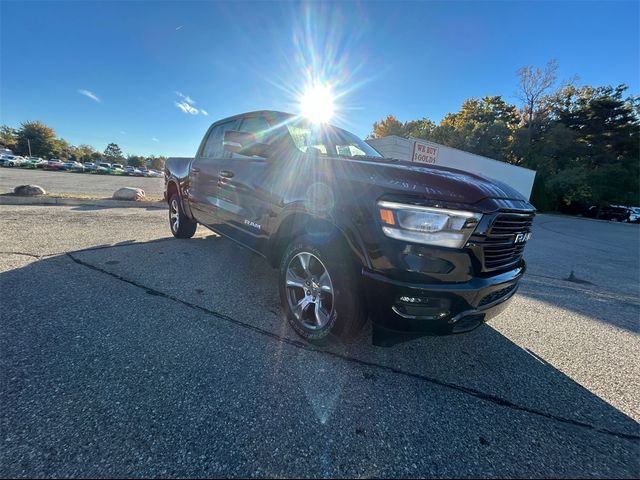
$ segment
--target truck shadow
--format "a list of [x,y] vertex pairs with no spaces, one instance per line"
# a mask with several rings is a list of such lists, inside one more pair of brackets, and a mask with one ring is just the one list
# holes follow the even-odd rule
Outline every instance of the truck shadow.
[[[485,325],[467,334],[443,337],[423,337],[388,348],[371,346],[366,329],[357,341],[350,343],[337,342],[327,347],[310,346],[301,342],[282,318],[277,289],[277,274],[265,260],[238,247],[226,239],[211,235],[187,240],[164,239],[142,243],[128,243],[85,250],[39,260],[0,274],[0,283],[3,287],[4,314],[12,315],[12,304],[20,313],[22,322],[29,323],[32,330],[42,321],[65,322],[64,310],[70,302],[83,305],[87,309],[95,308],[91,295],[73,295],[63,290],[64,278],[78,269],[90,269],[98,287],[105,279],[122,281],[132,289],[132,299],[113,297],[112,302],[135,302],[134,295],[155,295],[197,310],[208,326],[213,341],[225,341],[218,334],[217,327],[222,321],[246,335],[264,335],[269,359],[266,369],[273,375],[291,366],[282,362],[283,349],[293,347],[304,357],[319,352],[334,360],[316,378],[329,388],[339,388],[338,376],[343,369],[334,362],[347,362],[360,371],[373,388],[385,389],[383,372],[425,382],[511,408],[515,408],[589,429],[609,432],[613,435],[638,439],[638,423],[572,379],[534,353],[518,345],[489,325]],[[48,311],[42,312],[43,295],[60,297],[55,301],[46,300]],[[122,317],[108,320],[116,322],[130,321],[124,308]],[[110,295],[109,289],[100,291],[100,296]]]

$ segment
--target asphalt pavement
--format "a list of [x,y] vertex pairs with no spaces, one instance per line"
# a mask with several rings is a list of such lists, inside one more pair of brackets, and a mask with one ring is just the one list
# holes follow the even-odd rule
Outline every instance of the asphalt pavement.
[[172,239],[162,210],[75,207],[2,206],[0,265],[0,477],[146,477],[150,476],[327,477],[638,477],[640,473],[639,383],[640,277],[638,226],[546,215],[538,216],[526,255],[530,269],[508,311],[472,332],[455,336],[418,338],[386,348],[371,345],[368,328],[354,341],[321,348],[302,343],[281,318],[275,271],[262,259],[201,227],[191,240]]
[[16,186],[26,184],[35,184],[44,188],[47,193],[77,195],[87,195],[110,198],[116,190],[122,187],[133,187],[143,189],[147,197],[159,198],[163,197],[164,183],[164,178],[141,177],[118,175],[102,175],[86,173],[75,173],[63,171],[48,171],[37,169],[31,169],[0,167],[0,193],[12,193]]

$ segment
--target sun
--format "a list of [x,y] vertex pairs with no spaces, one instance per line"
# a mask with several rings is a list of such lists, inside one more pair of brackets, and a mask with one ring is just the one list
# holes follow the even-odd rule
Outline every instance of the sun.
[[314,123],[326,123],[334,116],[334,96],[329,86],[320,84],[316,84],[306,90],[300,99],[300,109],[301,115],[309,119]]

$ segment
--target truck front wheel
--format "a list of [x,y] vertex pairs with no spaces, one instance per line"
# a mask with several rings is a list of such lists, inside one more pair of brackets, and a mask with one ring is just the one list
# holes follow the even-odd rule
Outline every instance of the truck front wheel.
[[340,241],[327,242],[310,235],[305,235],[292,242],[286,250],[280,265],[279,286],[281,301],[289,323],[300,336],[312,342],[324,342],[335,336],[345,339],[352,337],[359,331],[366,319],[365,309],[359,285],[359,277],[357,268]]
[[190,238],[194,235],[197,228],[197,222],[194,220],[187,217],[183,211],[180,199],[178,193],[173,193],[169,199],[169,221],[172,234],[177,238]]

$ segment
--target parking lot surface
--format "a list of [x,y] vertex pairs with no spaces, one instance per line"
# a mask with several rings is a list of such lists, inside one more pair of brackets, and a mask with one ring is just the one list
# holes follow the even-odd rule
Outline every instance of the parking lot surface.
[[372,346],[367,328],[356,341],[321,348],[302,343],[281,318],[275,273],[264,260],[201,227],[191,241],[170,238],[165,210],[70,207],[3,206],[0,258],[0,476],[112,476],[441,477],[636,477],[640,474],[639,383],[639,226],[544,215],[538,216],[527,252],[529,271],[508,311],[472,332],[455,336],[418,338],[386,348]]
[[12,193],[16,186],[24,184],[36,184],[44,188],[47,193],[76,194],[110,198],[116,190],[122,187],[128,187],[143,188],[147,197],[162,197],[164,188],[164,179],[118,175],[102,175],[87,173],[76,173],[61,171],[46,171],[38,169],[29,169],[0,167],[0,193]]

